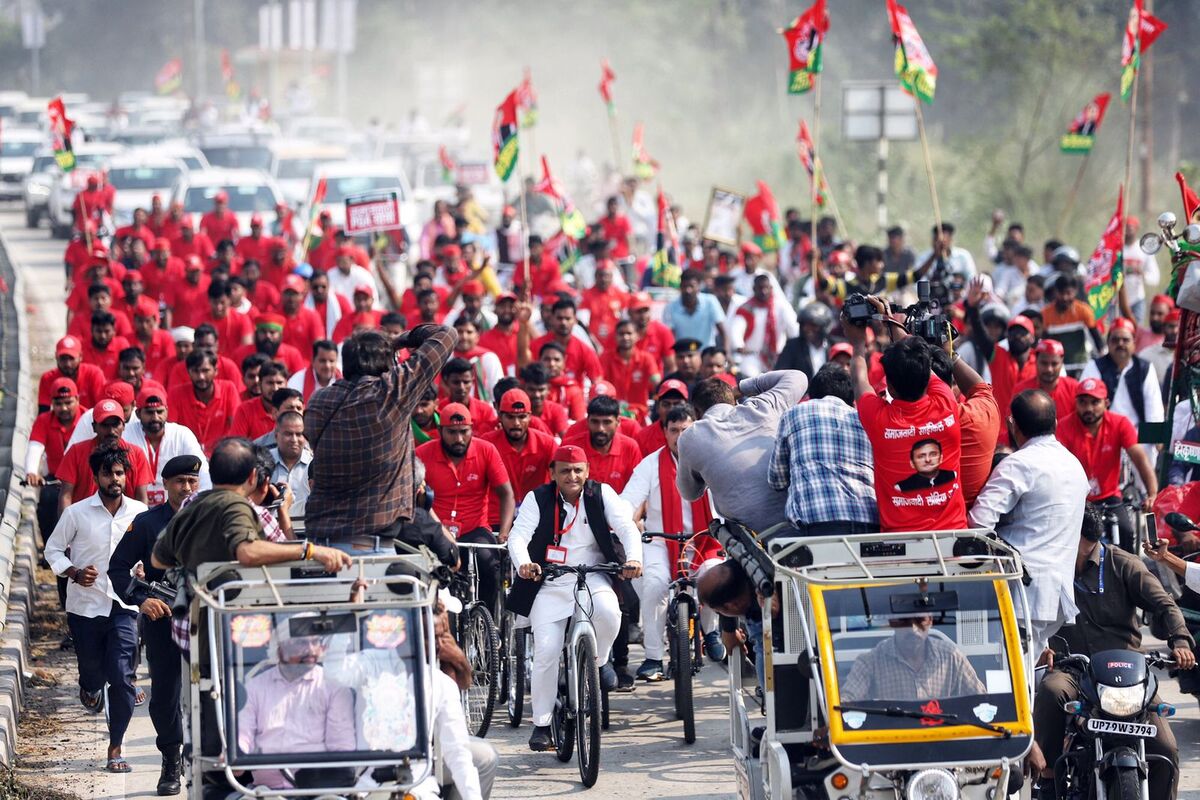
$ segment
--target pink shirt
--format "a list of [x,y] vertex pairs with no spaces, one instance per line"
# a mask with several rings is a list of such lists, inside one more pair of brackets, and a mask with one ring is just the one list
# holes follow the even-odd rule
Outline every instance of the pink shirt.
[[[354,703],[351,691],[327,678],[323,667],[317,665],[295,681],[288,681],[275,666],[252,678],[245,684],[246,704],[237,715],[238,748],[246,754],[267,753],[343,752],[356,750]],[[290,788],[290,784],[279,770],[253,770],[254,781],[274,789]]]

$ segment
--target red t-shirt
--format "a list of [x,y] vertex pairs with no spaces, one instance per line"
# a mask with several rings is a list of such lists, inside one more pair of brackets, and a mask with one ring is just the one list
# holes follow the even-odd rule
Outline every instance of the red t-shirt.
[[100,350],[95,347],[90,336],[82,340],[82,352],[81,361],[99,367],[104,375],[106,381],[114,380],[117,376],[120,351],[129,347],[129,343],[124,337],[116,336],[111,340],[106,349]]
[[626,216],[618,214],[611,218],[604,216],[599,222],[604,238],[612,245],[607,255],[615,260],[626,258],[630,253],[628,239],[632,232],[632,225]]
[[44,445],[48,476],[57,476],[72,432],[84,410],[77,406],[73,419],[65,426],[60,423],[52,411],[43,412],[36,417],[29,436],[30,441]]
[[264,408],[262,399],[258,396],[239,403],[235,412],[231,426],[227,435],[244,437],[253,440],[273,430],[275,426],[274,417]]
[[[289,375],[304,370],[310,362],[299,350],[281,342],[279,347],[271,360],[285,365]],[[257,351],[254,343],[238,347],[229,358],[239,369],[246,358]]]
[[991,473],[993,456],[1002,427],[1000,412],[995,400],[992,387],[986,383],[978,383],[968,395],[961,397],[958,413],[961,436],[960,475],[964,501],[968,508],[972,505]]
[[560,436],[567,431],[569,423],[568,411],[565,406],[551,399],[543,401],[542,413],[537,417],[542,420],[553,435]]
[[592,335],[606,347],[614,334],[616,325],[630,300],[630,295],[611,285],[608,290],[603,292],[594,287],[583,291],[578,308],[588,311],[589,315],[587,326]]
[[198,285],[193,285],[185,280],[168,285],[165,291],[166,295],[165,300],[172,313],[172,327],[184,326],[194,328],[204,321],[209,314],[209,307],[207,293],[211,280],[210,276],[201,274]]
[[302,354],[306,359],[311,357],[313,345],[317,340],[325,338],[325,328],[324,319],[311,309],[302,306],[294,317],[285,317],[286,321],[283,333],[282,342],[294,348]]
[[664,364],[664,358],[673,353],[675,338],[671,330],[664,324],[655,320],[650,320],[644,333],[635,345],[635,349],[649,353],[659,364]]
[[[72,290],[66,301],[67,306],[74,314],[87,314],[91,312],[88,301],[88,291],[93,282],[84,278],[77,279]],[[101,282],[108,286],[114,303],[124,297],[124,290],[119,280],[112,275],[103,278]]]
[[278,313],[281,307],[281,295],[280,290],[269,282],[264,277],[257,281],[249,297],[251,303],[253,307],[251,317],[263,312]]
[[[106,382],[103,371],[96,365],[88,363],[80,363],[74,380],[78,389],[80,405],[85,408],[90,408],[97,404],[102,397],[103,388]],[[38,405],[50,407],[52,399],[50,393],[53,382],[60,377],[65,377],[57,367],[44,373],[40,378],[38,394]]]
[[[342,317],[338,322],[330,338],[336,343],[340,344],[353,333],[359,313],[356,313]],[[380,328],[380,322],[384,314],[383,310],[372,310],[364,313],[373,320],[371,327],[376,328]]]
[[173,360],[177,355],[174,341],[169,332],[161,329],[156,329],[148,346],[135,337],[129,341],[135,346],[142,347],[146,355],[146,377],[164,383]]
[[[562,437],[562,444],[577,444],[580,439],[588,438],[590,434],[587,418],[574,422]],[[618,433],[635,440],[642,430],[642,426],[630,417],[618,417]]]
[[[554,290],[556,286],[562,282],[562,272],[560,263],[553,257],[544,253],[539,263],[530,262],[530,278],[532,285],[532,296],[544,296]],[[515,290],[524,286],[524,266],[522,262],[518,262],[513,273],[513,284]]]
[[661,377],[661,365],[647,352],[634,349],[629,360],[623,360],[616,350],[612,349],[600,357],[605,379],[612,383],[615,388],[617,398],[629,404],[630,408],[641,417],[648,411],[650,394],[657,385]]
[[209,211],[202,216],[200,223],[200,232],[206,235],[212,242],[219,243],[224,240],[237,241],[239,228],[236,216],[227,209],[219,218],[215,211]]
[[[564,374],[579,385],[583,385],[585,377],[593,383],[603,377],[603,373],[598,356],[593,348],[583,342],[578,337],[570,336],[567,344],[564,370]],[[540,350],[546,344],[557,339],[553,333],[549,333],[535,339],[531,346],[532,355],[535,359],[539,357]]]
[[[475,436],[484,436],[494,431],[498,423],[498,415],[492,405],[476,397],[471,397],[468,406],[473,421],[472,429]],[[441,397],[439,401],[439,412],[451,401],[446,397]]]
[[565,408],[569,418],[573,420],[583,419],[586,414],[586,403],[580,386],[566,375],[551,378],[550,383],[548,397]]
[[168,390],[168,421],[180,423],[191,430],[197,437],[206,455],[210,454],[215,443],[228,435],[239,401],[239,389],[231,382],[219,378],[214,380],[214,394],[212,400],[206,404],[197,399],[190,381],[185,381]]
[[1057,438],[1081,463],[1089,480],[1089,502],[1095,502],[1118,496],[1120,492],[1120,464],[1122,451],[1137,444],[1137,433],[1128,418],[1112,412],[1105,412],[1096,435],[1092,435],[1080,420],[1077,413],[1072,413],[1065,419],[1059,421],[1056,431]]
[[[522,450],[518,452],[508,440],[504,431],[499,429],[480,438],[493,444],[503,461],[518,504],[523,500],[526,494],[549,480],[549,469],[557,444],[552,436],[531,427],[527,434],[527,440]],[[493,503],[489,515],[489,523],[496,526],[499,522],[499,503]]]
[[443,449],[440,439],[435,439],[418,447],[415,452],[426,467],[426,482],[434,492],[434,511],[455,538],[478,528],[489,526],[489,498],[496,487],[510,482],[502,457],[493,444],[480,438],[474,438],[469,445],[466,453],[459,464],[453,464]]
[[171,239],[171,254],[184,261],[191,255],[195,255],[207,264],[215,251],[214,241],[202,232],[195,232],[190,242],[184,241],[181,234],[176,238]]
[[482,333],[479,338],[478,346],[494,353],[500,361],[506,374],[513,374],[515,370],[517,357],[517,333],[514,325],[513,331],[507,333],[499,328],[493,328]]
[[[1075,394],[1079,382],[1068,376],[1063,375],[1058,377],[1054,390],[1051,394],[1055,404],[1057,416],[1060,425],[1070,417],[1075,415]],[[1012,398],[1029,389],[1041,389],[1040,383],[1035,375],[1034,377],[1020,382],[1013,387]],[[1002,409],[1002,414],[1008,414],[1012,405],[1010,399],[1010,407]]]
[[609,484],[618,494],[624,489],[635,468],[641,461],[643,457],[637,443],[627,436],[617,433],[614,437],[607,454],[601,454],[592,447],[589,437],[585,437],[579,444],[584,450],[589,464],[589,477],[598,482]]
[[[88,310],[82,313],[78,313],[74,315],[70,324],[67,329],[67,334],[83,340],[91,337],[91,329],[92,311]],[[134,333],[130,318],[125,311],[115,306],[108,310],[113,315],[115,322],[114,327],[116,335],[132,340]]]
[[169,256],[167,266],[162,269],[155,260],[150,262],[140,270],[143,277],[144,295],[157,302],[167,299],[171,287],[184,281],[185,272],[183,262],[175,256]]
[[239,239],[235,246],[235,251],[238,257],[244,261],[249,260],[255,260],[262,264],[268,260],[270,253],[269,248],[273,245],[275,240],[267,236],[254,236],[250,234]]
[[[97,437],[79,442],[68,448],[54,475],[62,481],[73,485],[72,496],[73,502],[77,502],[97,492],[97,487],[88,462],[89,457],[96,447]],[[146,457],[141,448],[131,445],[123,440],[118,440],[117,445],[127,452],[132,468],[132,474],[127,474],[124,494],[132,498],[139,487],[147,486],[155,480]]]
[[[882,530],[889,531],[955,530],[967,526],[965,505],[960,480],[961,432],[957,412],[957,403],[949,387],[931,375],[925,396],[914,402],[894,400],[890,403],[873,394],[863,395],[857,402],[859,417],[872,445],[875,463],[875,486]],[[930,438],[940,445],[941,459],[933,476],[925,477],[917,473],[912,460],[914,445]]]
[[[245,388],[239,366],[230,359],[224,356],[218,356],[217,363],[217,378],[233,383],[239,395]],[[171,389],[178,385],[190,385],[190,378],[188,374],[185,361],[176,360],[172,362],[167,375],[166,388]]]
[[1037,380],[1036,356],[1031,352],[1028,353],[1024,365],[1020,365],[1006,349],[996,346],[990,366],[992,390],[998,407],[1006,414],[1010,406],[1016,384],[1029,379]]
[[640,430],[635,440],[639,446],[643,455],[649,455],[667,444],[665,436],[665,432],[661,421],[655,421]]
[[213,317],[210,310],[204,314],[202,322],[212,325],[216,331],[218,338],[217,343],[218,351],[226,353],[234,351],[243,346],[252,339],[254,326],[249,317],[231,309],[226,314],[224,318],[219,320]]

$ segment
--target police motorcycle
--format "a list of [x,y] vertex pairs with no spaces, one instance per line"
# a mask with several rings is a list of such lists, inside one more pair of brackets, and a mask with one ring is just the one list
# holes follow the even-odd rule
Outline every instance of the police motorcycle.
[[1027,638],[1022,565],[1017,551],[982,530],[801,537],[770,531],[760,536],[735,523],[714,524],[714,535],[750,576],[762,607],[765,679],[762,716],[755,699],[756,677],[736,650],[730,661],[731,740],[740,799],[824,798],[831,800],[993,800],[1018,791],[1022,784],[1022,761],[1032,745],[1033,660]]
[[362,556],[340,574],[328,574],[308,561],[255,567],[221,563],[201,565],[191,589],[190,696],[190,721],[184,721],[188,736],[189,797],[318,797],[324,800],[411,800],[438,796],[439,757],[433,737],[433,678],[438,668],[434,648],[434,608],[440,573],[431,554]]

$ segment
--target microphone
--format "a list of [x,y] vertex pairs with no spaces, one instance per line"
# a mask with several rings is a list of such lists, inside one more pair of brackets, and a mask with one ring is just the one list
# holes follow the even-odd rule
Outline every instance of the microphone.
[[1177,512],[1171,512],[1165,515],[1164,520],[1172,529],[1179,531],[1193,531],[1200,530],[1197,525],[1184,514]]

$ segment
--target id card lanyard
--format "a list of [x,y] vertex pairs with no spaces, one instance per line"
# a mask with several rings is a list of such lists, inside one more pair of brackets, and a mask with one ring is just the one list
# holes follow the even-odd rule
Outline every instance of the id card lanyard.
[[580,499],[576,499],[574,506],[575,514],[570,523],[563,527],[561,517],[562,511],[560,503],[555,502],[554,544],[546,548],[546,562],[556,564],[565,564],[567,557],[567,548],[560,545],[563,536],[572,529],[579,517],[579,507]]

